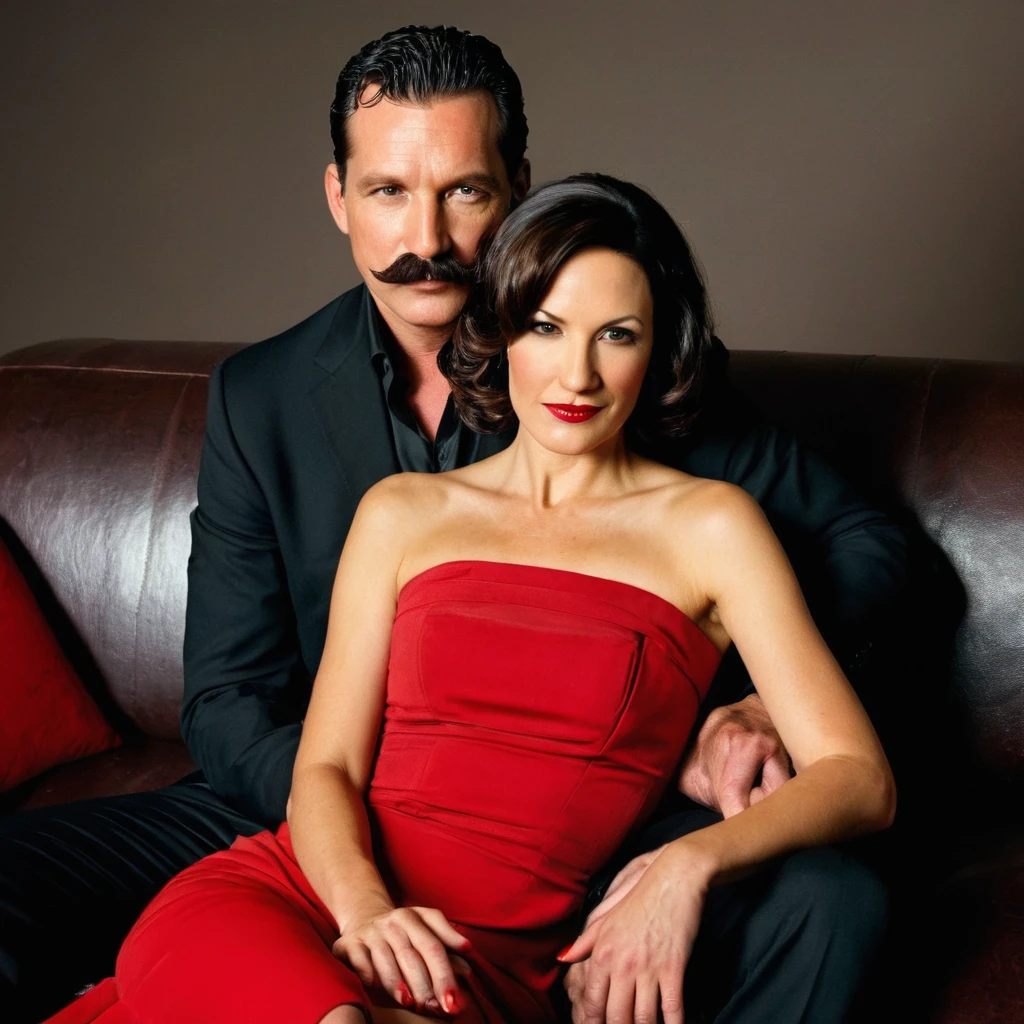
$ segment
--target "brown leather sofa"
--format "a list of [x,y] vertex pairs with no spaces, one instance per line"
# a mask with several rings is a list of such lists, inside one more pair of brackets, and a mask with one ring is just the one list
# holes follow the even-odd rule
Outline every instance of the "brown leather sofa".
[[[788,425],[825,452],[869,493],[901,514],[918,536],[917,584],[896,614],[889,645],[875,659],[885,668],[873,706],[901,784],[901,810],[894,830],[878,841],[888,852],[896,897],[891,939],[865,1011],[877,1020],[972,1024],[1024,1021],[1024,847],[1021,814],[1024,735],[1024,365],[910,359],[734,352],[732,377],[772,419]],[[31,346],[0,359],[0,534],[25,572],[82,679],[129,742],[118,750],[52,770],[3,798],[0,814],[97,795],[145,790],[172,782],[193,768],[178,731],[189,512],[193,504],[209,371],[239,346],[207,343],[68,341]]]

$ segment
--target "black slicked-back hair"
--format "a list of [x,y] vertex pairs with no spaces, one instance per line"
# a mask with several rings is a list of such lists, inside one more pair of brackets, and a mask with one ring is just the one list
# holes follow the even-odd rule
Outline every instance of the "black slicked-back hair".
[[350,152],[346,121],[356,109],[366,87],[375,87],[363,101],[364,106],[374,105],[384,99],[425,103],[435,97],[447,97],[485,90],[494,98],[499,117],[498,146],[511,184],[526,152],[528,130],[520,81],[497,45],[484,37],[448,26],[410,26],[389,32],[364,46],[345,66],[338,79],[329,119],[335,159],[344,185],[345,167]]

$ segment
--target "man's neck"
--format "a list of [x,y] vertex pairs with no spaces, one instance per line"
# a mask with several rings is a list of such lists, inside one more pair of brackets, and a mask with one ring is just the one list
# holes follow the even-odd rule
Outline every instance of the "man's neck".
[[420,328],[401,322],[396,323],[392,314],[374,302],[380,314],[380,330],[387,332],[391,343],[390,347],[396,362],[395,372],[406,384],[404,397],[410,411],[420,424],[425,435],[434,442],[450,393],[450,384],[437,367],[437,354],[451,336],[452,324],[436,328]]
[[414,394],[422,388],[432,390],[448,386],[437,366],[437,354],[451,336],[453,325],[448,324],[437,327],[421,327],[398,321],[389,310],[375,303],[380,315],[382,328],[388,332],[393,343],[393,350],[398,361],[401,376],[407,381],[410,393]]

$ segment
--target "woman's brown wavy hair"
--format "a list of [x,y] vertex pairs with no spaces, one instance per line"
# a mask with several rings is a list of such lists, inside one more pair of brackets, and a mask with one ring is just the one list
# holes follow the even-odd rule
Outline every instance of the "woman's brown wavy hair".
[[583,250],[606,247],[634,259],[647,274],[653,300],[654,336],[650,363],[635,407],[626,424],[626,439],[655,443],[659,437],[681,437],[689,432],[699,412],[701,394],[711,359],[712,318],[702,275],[685,237],[671,216],[652,196],[638,186],[601,174],[577,174],[539,186],[505,219],[480,260],[480,280],[457,323],[452,339],[440,351],[437,363],[450,384],[461,419],[477,433],[498,433],[518,423],[509,396],[507,359],[501,358],[509,341],[523,334],[565,263]]

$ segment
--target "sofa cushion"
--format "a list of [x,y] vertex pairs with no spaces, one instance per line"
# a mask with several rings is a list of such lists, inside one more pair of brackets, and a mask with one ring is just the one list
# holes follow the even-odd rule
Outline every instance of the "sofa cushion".
[[0,650],[4,653],[0,669],[0,792],[4,792],[56,765],[108,750],[120,744],[120,738],[101,714],[63,654],[6,547],[0,544]]
[[9,795],[7,800],[0,808],[0,813],[27,810],[101,797],[111,797],[159,789],[178,781],[196,769],[185,745],[180,742],[147,738],[138,743],[127,743],[115,749],[69,764],[59,766],[24,784]]

